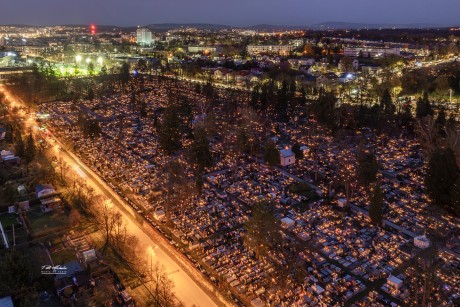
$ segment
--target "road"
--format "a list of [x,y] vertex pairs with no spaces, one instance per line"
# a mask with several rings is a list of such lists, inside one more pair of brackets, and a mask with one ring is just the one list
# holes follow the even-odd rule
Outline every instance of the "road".
[[[54,146],[57,158],[61,158],[81,176],[89,186],[93,188],[96,193],[104,196],[112,201],[116,206],[112,207],[123,215],[130,233],[135,235],[144,246],[147,260],[149,260],[152,254],[155,260],[165,267],[165,271],[169,273],[169,278],[175,283],[174,291],[178,300],[187,307],[192,305],[204,307],[219,306],[224,305],[217,298],[202,289],[195,278],[204,278],[203,276],[192,278],[184,271],[182,266],[173,257],[165,244],[158,239],[154,240],[146,232],[145,228],[141,224],[126,208],[128,206],[122,198],[76,156],[71,152],[65,149],[65,146],[56,138],[51,134],[47,140],[51,146]],[[12,95],[4,86],[0,86],[0,91],[4,92],[8,100],[14,102],[14,105],[21,106],[20,100]],[[39,126],[34,118],[31,115],[26,122],[28,126]],[[56,139],[55,143],[52,139]],[[152,248],[154,252],[151,252]]]

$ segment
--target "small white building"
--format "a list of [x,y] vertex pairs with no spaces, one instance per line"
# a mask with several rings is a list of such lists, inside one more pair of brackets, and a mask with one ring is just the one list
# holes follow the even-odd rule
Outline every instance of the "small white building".
[[387,278],[387,284],[392,287],[396,289],[400,289],[402,287],[403,283],[403,281],[395,276],[391,275]]
[[280,164],[283,166],[287,166],[295,163],[295,155],[292,151],[291,149],[282,149],[284,150],[280,150]]
[[414,245],[419,248],[424,249],[428,248],[430,246],[430,242],[428,238],[424,235],[419,235],[421,236],[414,237]]
[[158,211],[155,211],[153,215],[155,219],[160,220],[164,219],[166,216],[165,211],[161,210],[156,210]]
[[294,227],[295,223],[295,221],[287,217],[285,217],[281,219],[281,226],[286,229],[288,229]]
[[341,198],[337,200],[337,205],[342,208],[344,208],[346,206],[347,200],[346,198]]

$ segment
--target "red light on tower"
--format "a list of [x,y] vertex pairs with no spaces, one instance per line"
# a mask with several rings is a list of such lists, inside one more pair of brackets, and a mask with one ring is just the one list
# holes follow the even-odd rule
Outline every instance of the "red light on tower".
[[96,34],[96,27],[93,23],[90,27],[90,32],[92,35]]

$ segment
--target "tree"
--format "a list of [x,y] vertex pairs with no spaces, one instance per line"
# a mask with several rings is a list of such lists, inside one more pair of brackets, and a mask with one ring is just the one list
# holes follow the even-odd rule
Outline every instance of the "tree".
[[87,69],[90,76],[93,76],[95,72],[95,67],[93,63],[89,63]]
[[93,101],[95,97],[95,95],[94,91],[92,87],[89,87],[87,95],[87,99],[91,101]]
[[[2,296],[11,295],[17,304],[20,305],[25,301],[27,293],[36,291],[31,287],[32,280],[32,276],[29,264],[22,252],[21,252],[14,248],[8,249],[0,262],[0,295]],[[35,301],[33,305],[37,302]]]
[[24,157],[25,153],[25,146],[24,141],[20,133],[18,133],[16,137],[15,152],[19,157]]
[[197,192],[198,195],[201,196],[203,191],[204,183],[202,176],[202,174],[198,174],[195,181],[195,185]]
[[109,200],[100,199],[92,206],[92,212],[98,225],[98,229],[102,232],[105,238],[104,248],[102,249],[104,253],[109,245],[113,242],[112,238],[114,227],[118,223],[122,220],[122,216],[120,212],[113,209],[113,203]]
[[129,63],[125,62],[124,62],[121,67],[120,69],[119,76],[119,81],[124,85],[125,85],[129,82],[130,76],[130,67]]
[[343,71],[345,72],[349,72],[353,70],[353,62],[351,58],[347,56],[345,56],[341,59],[340,63]]
[[433,153],[429,161],[425,181],[428,193],[431,198],[433,204],[451,211],[453,211],[452,197],[453,189],[459,175],[459,170],[455,158],[454,152],[449,148],[446,149],[436,148]]
[[280,235],[279,231],[281,228],[279,220],[275,218],[274,213],[275,205],[267,201],[263,201],[258,203],[254,204],[252,211],[252,215],[249,220],[245,223],[244,227],[246,231],[244,238],[244,243],[247,248],[255,253],[256,257],[260,259],[267,257],[269,251],[274,247],[274,243],[280,240]]
[[374,184],[371,190],[371,195],[369,209],[369,216],[372,222],[376,225],[381,225],[383,219],[383,215],[384,197],[380,184],[381,183],[378,183]]
[[279,121],[283,122],[287,122],[288,120],[287,114],[288,110],[288,84],[286,80],[285,79],[282,83],[282,87],[278,90],[277,99],[277,103],[275,107],[275,111],[277,115]]
[[362,151],[358,154],[357,161],[358,163],[357,168],[357,172],[358,178],[364,186],[367,186],[376,180],[376,177],[379,169],[379,165],[375,156],[373,152],[366,151]]
[[428,96],[428,94],[426,91],[423,93],[423,97],[419,97],[417,101],[416,108],[416,117],[419,118],[425,117],[431,115],[431,116],[434,114],[432,106]]
[[280,154],[278,149],[274,143],[273,142],[269,142],[265,147],[264,154],[264,162],[273,167],[279,165],[280,163]]
[[204,168],[212,165],[212,157],[207,136],[204,127],[199,126],[195,128],[194,134],[194,138],[191,145],[191,157],[193,162],[197,167],[200,173]]
[[336,115],[335,115],[337,99],[333,93],[321,91],[319,97],[314,106],[315,111],[319,122],[327,126],[333,130],[336,128]]
[[295,157],[297,161],[303,159],[304,155],[302,150],[300,149],[300,145],[297,141],[292,147],[292,151],[295,155]]
[[380,102],[380,110],[386,114],[388,115],[392,115],[394,114],[396,109],[392,99],[391,96],[390,92],[388,88],[386,88],[383,93]]
[[34,158],[36,153],[36,148],[34,140],[32,134],[30,133],[27,138],[26,143],[24,155],[25,160],[27,164],[28,164],[33,161]]
[[458,176],[456,181],[455,182],[451,191],[451,202],[452,210],[455,215],[460,216],[460,176]]
[[166,220],[169,224],[172,211],[180,209],[186,206],[193,195],[193,181],[189,180],[185,173],[184,166],[177,158],[166,163],[163,168],[164,181],[165,201],[165,208]]
[[175,107],[168,107],[164,112],[163,119],[159,125],[158,130],[158,140],[161,147],[166,153],[171,154],[182,147],[181,140],[181,134],[180,127],[177,123],[181,122]]
[[440,133],[443,133],[446,125],[447,120],[446,117],[446,113],[444,108],[441,108],[436,118],[436,125]]

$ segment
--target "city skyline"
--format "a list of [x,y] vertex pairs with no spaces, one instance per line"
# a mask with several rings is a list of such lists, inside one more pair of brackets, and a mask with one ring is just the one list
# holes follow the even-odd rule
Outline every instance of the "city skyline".
[[[445,0],[434,2],[429,0],[400,2],[395,0],[386,1],[381,3],[373,3],[363,0],[356,0],[349,2],[333,0],[325,2],[315,1],[307,3],[299,0],[290,0],[283,2],[254,0],[250,4],[239,0],[230,2],[202,0],[195,1],[193,6],[183,9],[188,3],[182,0],[170,1],[159,0],[152,3],[143,1],[127,2],[119,0],[109,1],[100,0],[96,8],[94,3],[86,0],[75,2],[63,2],[55,0],[46,0],[38,2],[23,0],[15,2],[10,2],[0,13],[0,24],[54,25],[65,24],[84,24],[91,23],[122,26],[131,26],[164,23],[198,23],[221,24],[232,26],[249,26],[263,24],[294,26],[308,26],[319,23],[328,22],[348,22],[368,24],[430,24],[438,26],[452,26],[460,23],[456,14],[460,9],[460,2],[453,0]],[[54,13],[50,14],[51,8]]]

